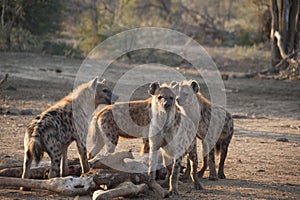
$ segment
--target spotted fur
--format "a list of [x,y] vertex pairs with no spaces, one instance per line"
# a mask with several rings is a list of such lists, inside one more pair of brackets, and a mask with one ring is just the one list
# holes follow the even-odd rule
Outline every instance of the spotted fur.
[[175,104],[176,95],[173,92],[168,86],[160,84],[156,82],[150,85],[149,94],[152,95],[151,112],[151,122],[149,130],[149,142],[150,146],[149,167],[148,173],[152,179],[155,179],[155,173],[158,162],[158,150],[161,148],[163,152],[163,157],[165,165],[172,164],[168,169],[167,181],[169,181],[169,190],[170,194],[178,194],[178,179],[180,164],[183,156],[188,153],[188,157],[192,165],[191,176],[196,189],[203,189],[198,179],[197,172],[198,158],[197,160],[196,137],[196,126],[185,114],[180,112]]
[[150,115],[151,97],[150,99],[125,102],[121,102],[106,106],[104,108],[100,108],[96,110],[92,119],[89,126],[89,135],[93,140],[93,146],[89,153],[89,158],[93,158],[105,145],[108,153],[113,153],[120,137],[129,138],[144,138],[143,140],[145,144],[142,149],[142,153],[149,153],[149,147],[147,138],[150,121]]
[[[193,80],[185,81],[178,84],[178,96],[177,101],[181,108],[182,112],[184,112],[192,119],[200,119],[197,132],[197,137],[202,140],[203,148],[203,158],[202,167],[199,172],[199,176],[202,177],[204,173],[208,166],[210,171],[209,179],[212,180],[223,179],[226,177],[224,173],[224,165],[228,150],[228,147],[232,138],[234,125],[233,124],[233,119],[230,113],[222,107],[218,106],[212,105],[210,101],[203,96],[200,92],[198,83]],[[219,164],[218,175],[216,174],[215,163],[215,150],[218,154],[220,151],[220,160]],[[195,92],[194,95],[191,95],[186,92],[191,90],[191,89]],[[199,104],[199,109],[195,109],[195,104]],[[188,169],[190,168],[188,165]]]
[[27,127],[24,139],[24,164],[22,178],[30,178],[30,169],[32,161],[35,160],[37,164],[42,158],[44,152],[47,152],[51,160],[51,165],[49,175],[49,179],[60,175],[65,176],[68,174],[67,158],[67,149],[71,142],[76,141],[81,163],[82,173],[85,173],[89,171],[89,166],[87,158],[86,141],[88,122],[95,108],[99,104],[110,104],[113,95],[109,88],[105,84],[104,82],[99,82],[97,78],[80,86],[68,95],[46,110],[33,119]]

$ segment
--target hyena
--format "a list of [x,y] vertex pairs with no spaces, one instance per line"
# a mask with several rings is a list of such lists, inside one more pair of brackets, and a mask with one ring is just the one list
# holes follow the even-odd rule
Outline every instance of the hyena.
[[[178,88],[176,89],[178,93],[177,103],[183,112],[192,119],[200,119],[198,128],[197,133],[197,137],[202,140],[203,148],[203,158],[202,167],[198,174],[201,178],[208,166],[210,172],[209,179],[212,180],[222,179],[226,178],[224,171],[224,164],[227,154],[229,144],[233,135],[233,119],[230,113],[221,106],[216,106],[212,105],[210,101],[203,96],[200,92],[200,88],[198,82],[193,80],[188,81],[184,81],[177,84]],[[215,162],[215,150],[218,154],[220,151],[220,160],[219,164],[218,175],[216,175]],[[199,104],[199,109],[195,109],[195,104]],[[192,88],[194,95],[189,94]],[[188,164],[187,170],[188,172],[190,167]],[[209,127],[211,122],[211,127]]]
[[142,147],[142,153],[146,153],[149,152],[148,147],[146,136],[148,135],[148,131],[150,122],[150,114],[151,98],[144,100],[139,100],[127,102],[121,102],[106,106],[104,108],[96,110],[92,119],[89,126],[89,134],[93,140],[94,145],[88,155],[89,158],[93,158],[105,145],[107,153],[113,153],[118,142],[119,137],[130,138],[144,137],[143,141],[147,144]]
[[97,77],[95,79],[83,84],[61,100],[34,118],[27,127],[24,139],[24,162],[22,178],[30,178],[30,169],[33,159],[38,163],[42,158],[44,152],[47,152],[51,160],[51,166],[49,174],[49,179],[60,175],[65,176],[68,174],[67,158],[67,149],[71,142],[76,141],[81,163],[82,173],[85,173],[89,171],[89,164],[87,159],[86,140],[88,121],[92,115],[93,112],[98,104],[110,104],[112,99],[114,96],[111,91],[106,85],[104,81],[100,82]]
[[166,180],[169,180],[169,190],[170,194],[178,194],[178,179],[180,164],[183,156],[187,153],[191,164],[191,177],[194,183],[195,189],[202,189],[202,188],[197,175],[197,170],[198,162],[196,144],[196,125],[185,115],[178,110],[175,104],[176,96],[168,85],[161,85],[157,82],[153,82],[150,86],[148,93],[152,95],[151,110],[151,123],[149,129],[149,142],[150,146],[149,167],[148,175],[155,180],[155,171],[157,166],[158,150],[162,148],[164,162],[166,166],[171,166],[167,163],[173,163],[171,168],[167,167],[168,174]]

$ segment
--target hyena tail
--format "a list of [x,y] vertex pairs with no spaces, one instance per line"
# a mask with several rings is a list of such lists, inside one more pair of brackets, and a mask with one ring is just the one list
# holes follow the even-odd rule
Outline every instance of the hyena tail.
[[97,140],[97,133],[99,130],[97,129],[99,129],[97,125],[97,117],[92,117],[91,121],[90,121],[88,129],[88,134],[90,138],[91,136],[91,141],[96,142]]
[[34,160],[36,163],[37,165],[40,162],[43,157],[43,153],[42,146],[40,141],[40,137],[38,136],[32,136],[30,139],[29,146],[28,150],[29,150],[30,155],[32,155]]

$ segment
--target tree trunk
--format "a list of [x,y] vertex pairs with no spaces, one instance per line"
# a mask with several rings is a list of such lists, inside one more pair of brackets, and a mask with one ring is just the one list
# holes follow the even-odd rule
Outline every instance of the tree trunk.
[[[271,0],[272,25],[271,30],[271,58],[272,66],[278,65],[277,64],[288,55],[292,55],[297,49],[299,45],[299,21],[300,9],[299,0]],[[288,62],[282,62],[279,69],[287,69],[290,63]],[[296,53],[291,59],[295,59],[297,55]],[[277,31],[277,36],[281,36],[276,38],[275,34]],[[280,41],[277,40],[280,38]]]
[[274,39],[276,39],[274,35],[276,30],[279,30],[278,8],[277,1],[275,0],[271,0],[271,11],[272,17],[271,32],[270,36],[271,42],[271,62],[272,66],[274,66],[280,62],[281,58],[278,47],[277,46],[277,41]]
[[291,6],[291,10],[289,14],[289,17],[290,21],[288,25],[288,30],[287,47],[287,54],[292,53],[293,49],[296,49],[295,43],[297,43],[296,39],[296,35],[298,28],[298,18],[297,14],[299,9],[299,0],[294,0]]

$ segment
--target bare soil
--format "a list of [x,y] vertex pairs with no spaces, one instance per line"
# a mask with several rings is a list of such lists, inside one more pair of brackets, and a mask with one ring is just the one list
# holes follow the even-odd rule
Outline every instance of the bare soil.
[[[227,98],[227,108],[234,116],[235,129],[234,136],[231,142],[225,167],[226,180],[208,181],[208,171],[201,180],[205,190],[201,191],[194,190],[191,182],[179,183],[180,195],[175,196],[170,199],[296,199],[300,199],[300,82],[281,81],[261,79],[229,79],[224,81]],[[0,74],[9,73],[9,78],[0,88],[0,137],[0,159],[10,157],[21,161],[23,157],[23,140],[26,126],[34,116],[48,107],[71,91],[76,73],[82,61],[53,56],[24,53],[0,53]],[[235,60],[224,57],[227,49],[219,49],[207,48],[210,53],[223,73],[237,73],[260,69],[268,65],[268,61],[261,58],[244,58]],[[64,197],[47,191],[37,190],[26,192],[19,191],[17,187],[0,187],[0,199],[74,199],[74,197]],[[121,140],[117,149],[124,150],[131,149],[137,153],[140,149],[140,140]],[[122,66],[115,65],[110,75],[116,78],[123,70]],[[69,149],[69,157],[78,157],[76,148],[73,143]],[[139,196],[133,199],[157,199],[150,193]],[[197,79],[197,75],[186,71],[185,75],[189,78]],[[80,199],[91,199],[91,195],[81,196]],[[275,141],[279,138],[287,138],[287,142]],[[31,114],[21,113],[25,110],[30,110]]]

